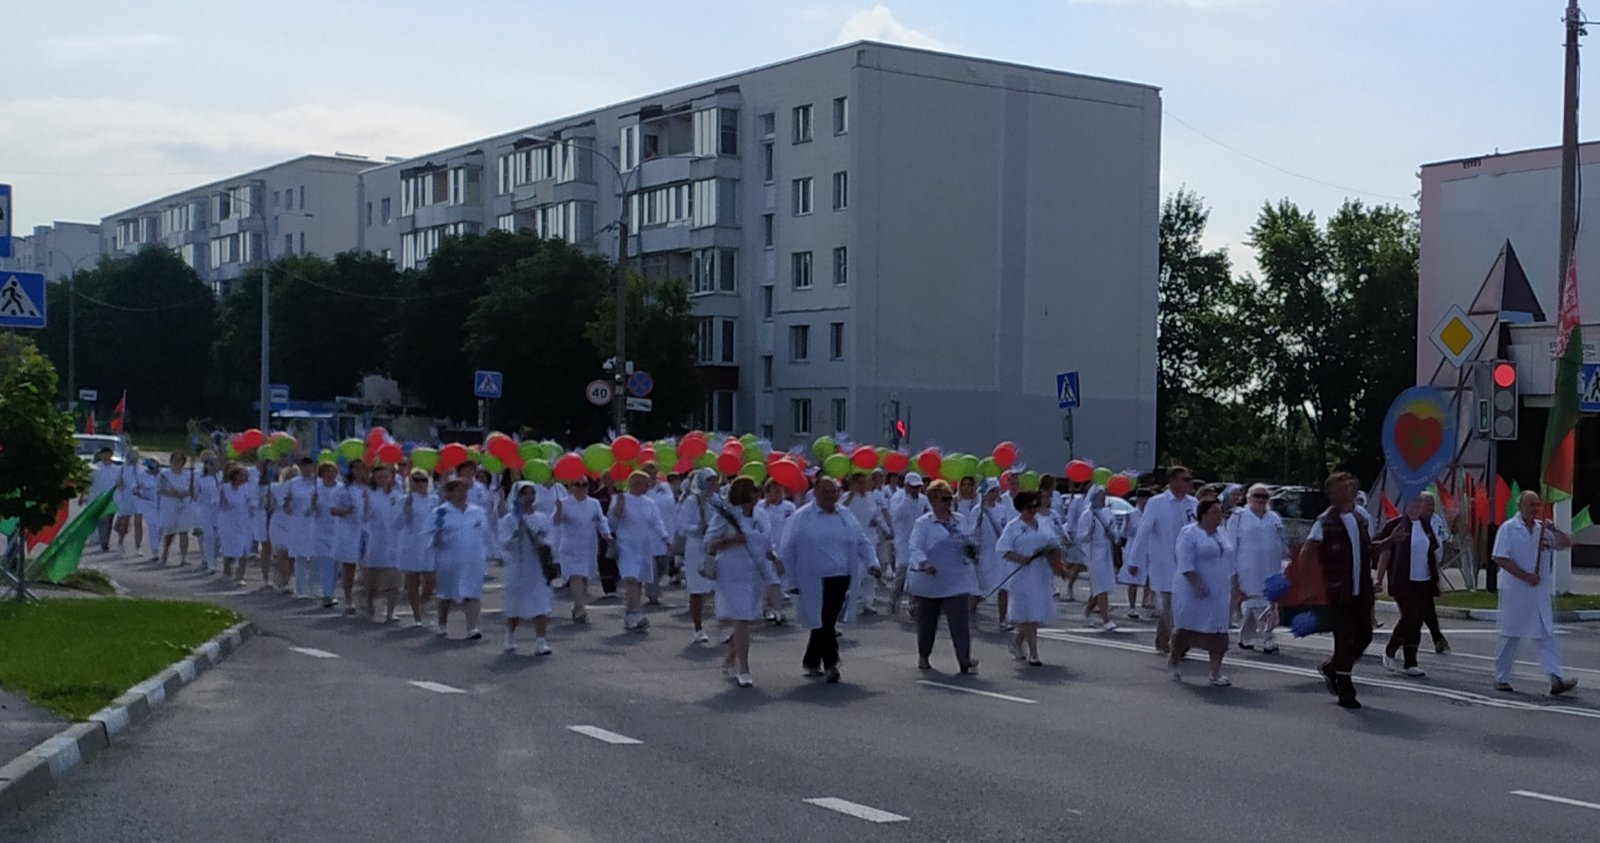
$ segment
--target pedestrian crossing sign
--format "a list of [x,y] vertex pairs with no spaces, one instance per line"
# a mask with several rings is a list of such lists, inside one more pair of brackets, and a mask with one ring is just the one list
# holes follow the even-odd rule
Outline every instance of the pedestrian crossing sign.
[[1600,413],[1600,363],[1584,363],[1582,369],[1580,383],[1580,411],[1587,413]]
[[1057,373],[1056,382],[1059,409],[1068,410],[1080,407],[1079,375],[1077,371]]
[[0,273],[0,327],[34,329],[44,328],[46,324],[45,278],[42,274],[17,272],[13,273]]

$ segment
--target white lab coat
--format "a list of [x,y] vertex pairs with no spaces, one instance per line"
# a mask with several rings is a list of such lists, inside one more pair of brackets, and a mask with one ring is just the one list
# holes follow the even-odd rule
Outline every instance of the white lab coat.
[[503,553],[506,564],[506,581],[503,595],[505,618],[536,618],[551,615],[552,591],[538,558],[538,546],[550,546],[555,534],[550,516],[534,511],[525,515],[509,513],[501,519],[498,532],[504,543]]
[[592,497],[580,499],[570,497],[561,502],[560,511],[554,519],[557,532],[556,558],[564,578],[583,577],[591,579],[598,577],[598,558],[600,542],[612,538],[609,521],[602,514],[599,501]]
[[1147,501],[1140,523],[1139,530],[1132,543],[1130,564],[1148,574],[1150,587],[1159,592],[1173,592],[1177,565],[1176,550],[1178,535],[1184,527],[1196,520],[1197,500],[1191,495],[1179,500],[1169,491],[1165,491]]
[[1265,581],[1274,574],[1281,573],[1288,552],[1284,528],[1280,516],[1269,509],[1260,517],[1246,506],[1235,509],[1227,525],[1228,536],[1235,547],[1237,572],[1240,590],[1248,598],[1264,596]]
[[654,559],[668,543],[669,537],[658,506],[649,496],[624,493],[613,497],[609,516],[616,539],[619,576],[623,579],[633,579],[644,583],[655,582]]
[[463,511],[448,502],[435,507],[432,516],[432,546],[435,552],[437,581],[436,594],[440,600],[460,601],[480,599],[486,572],[487,542],[494,533],[489,518],[482,508],[469,503]]
[[823,578],[850,575],[862,566],[871,567],[875,562],[872,549],[860,524],[847,508],[837,505],[833,513],[825,513],[813,503],[797,509],[788,522],[779,544],[778,556],[783,561],[787,574],[798,588],[797,613],[800,621],[810,630],[822,627]]
[[[1181,530],[1175,548],[1176,559],[1172,601],[1173,628],[1202,633],[1228,633],[1230,624],[1230,611],[1234,565],[1234,549],[1223,529],[1207,534],[1198,524],[1191,524]],[[1207,591],[1203,596],[1185,576],[1185,572],[1196,572]]]
[[1111,591],[1115,580],[1114,549],[1118,534],[1115,517],[1110,510],[1104,507],[1093,509],[1086,505],[1081,508],[1074,530],[1074,544],[1078,560],[1088,568],[1091,584],[1091,597]]
[[1554,636],[1554,576],[1550,537],[1537,520],[1530,530],[1520,516],[1507,521],[1499,528],[1491,555],[1497,559],[1509,559],[1525,571],[1536,571],[1541,577],[1539,585],[1530,585],[1517,578],[1507,575],[1499,576],[1498,617],[1497,623],[1500,636],[1537,639]]

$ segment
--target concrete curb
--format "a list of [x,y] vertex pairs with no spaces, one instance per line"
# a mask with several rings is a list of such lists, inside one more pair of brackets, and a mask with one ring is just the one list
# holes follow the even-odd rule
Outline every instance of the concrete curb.
[[[1441,606],[1436,606],[1436,613],[1441,618],[1493,622],[1498,620],[1499,611],[1495,609],[1472,609]],[[1554,620],[1558,623],[1574,623],[1600,621],[1600,610],[1565,610],[1556,612]],[[1376,602],[1377,611],[1388,614],[1398,614],[1398,606],[1392,601],[1380,600]]]
[[206,670],[218,664],[238,648],[254,629],[248,620],[229,628],[193,650],[192,654],[137,685],[83,722],[75,723],[0,767],[0,811],[16,812],[60,785],[73,769],[97,755],[120,735],[150,717],[162,704]]

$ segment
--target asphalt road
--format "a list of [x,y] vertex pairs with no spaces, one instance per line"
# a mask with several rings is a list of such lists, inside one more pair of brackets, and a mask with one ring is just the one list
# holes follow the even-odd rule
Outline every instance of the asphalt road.
[[244,611],[263,633],[45,801],[0,822],[0,841],[26,841],[483,840],[528,841],[1201,840],[1593,839],[1600,796],[1600,632],[1576,628],[1561,637],[1566,657],[1585,686],[1572,698],[1549,700],[1531,664],[1517,696],[1489,690],[1492,626],[1447,621],[1456,654],[1423,657],[1426,681],[1390,678],[1370,658],[1361,665],[1363,711],[1341,711],[1312,673],[1327,640],[1289,641],[1279,657],[1230,658],[1231,689],[1208,688],[1198,661],[1183,685],[1171,682],[1141,625],[1110,634],[1060,627],[1041,642],[1044,669],[1014,664],[993,632],[975,644],[982,675],[956,676],[947,644],[934,652],[935,673],[918,673],[910,628],[882,618],[847,631],[843,685],[831,686],[800,676],[801,630],[763,629],[752,648],[756,688],[741,690],[720,679],[718,647],[691,647],[682,592],[669,592],[647,635],[624,634],[615,601],[596,604],[589,628],[556,622],[548,658],[500,653],[498,615],[486,615],[484,641],[436,640],[429,632],[353,619],[273,593],[235,590],[188,569],[153,570],[147,562],[108,562],[114,577],[141,596],[205,596]]

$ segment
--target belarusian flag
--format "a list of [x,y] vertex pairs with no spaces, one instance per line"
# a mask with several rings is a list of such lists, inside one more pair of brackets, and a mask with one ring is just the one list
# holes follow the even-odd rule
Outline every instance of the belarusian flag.
[[124,390],[119,400],[113,409],[109,425],[111,432],[117,434],[123,433],[125,420],[126,408],[126,390]]
[[[92,501],[59,532],[51,543],[33,560],[31,571],[42,571],[51,582],[58,583],[78,567],[86,542],[95,532],[99,521],[115,513],[114,491],[108,490]],[[64,502],[61,506],[63,513],[68,505]]]
[[1541,478],[1544,499],[1552,503],[1572,497],[1574,486],[1575,449],[1576,426],[1579,416],[1579,375],[1583,361],[1583,347],[1578,292],[1575,244],[1569,256],[1561,291],[1556,342],[1556,369],[1553,400],[1543,442],[1543,468]]

